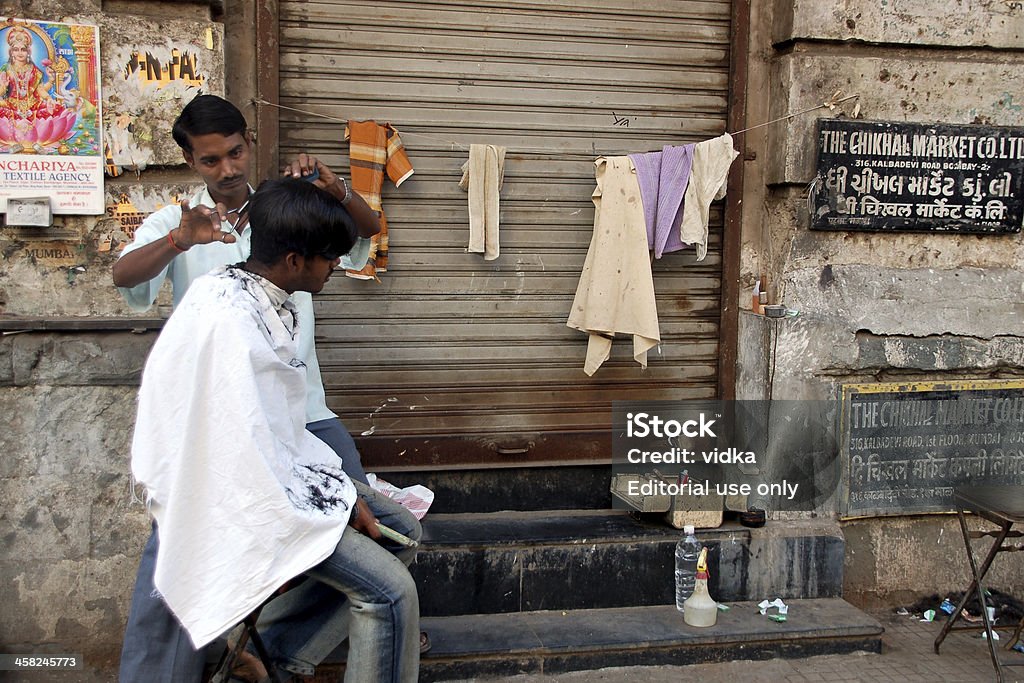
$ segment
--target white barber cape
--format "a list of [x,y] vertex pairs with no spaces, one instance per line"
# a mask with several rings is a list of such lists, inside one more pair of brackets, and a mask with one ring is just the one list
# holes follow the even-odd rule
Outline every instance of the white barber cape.
[[306,368],[297,356],[295,308],[286,293],[263,279],[234,267],[221,267],[197,279],[166,324],[148,358],[142,378],[132,450],[132,473],[146,488],[148,506],[158,525],[160,542],[154,584],[199,649],[233,626],[287,581],[319,563],[334,551],[346,526],[357,495],[335,452],[305,429]]

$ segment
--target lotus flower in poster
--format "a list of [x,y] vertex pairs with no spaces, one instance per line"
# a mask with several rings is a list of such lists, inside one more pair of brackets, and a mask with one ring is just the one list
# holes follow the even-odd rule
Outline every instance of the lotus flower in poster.
[[55,146],[72,136],[79,112],[56,105],[51,112],[45,110],[36,112],[30,117],[0,117],[0,145],[17,145],[37,151]]
[[17,145],[42,154],[71,137],[78,115],[74,106],[67,107],[60,97],[73,77],[68,60],[62,56],[55,61],[47,57],[40,60],[38,67],[33,56],[34,43],[39,40],[27,26],[14,24],[6,32],[5,41],[9,58],[0,67],[0,142],[8,146]]

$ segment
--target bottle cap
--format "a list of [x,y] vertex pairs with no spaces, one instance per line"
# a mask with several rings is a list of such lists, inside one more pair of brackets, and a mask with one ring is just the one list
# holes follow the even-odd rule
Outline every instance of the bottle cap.
[[694,525],[684,525],[683,529],[685,534],[693,534],[695,533],[695,529]]

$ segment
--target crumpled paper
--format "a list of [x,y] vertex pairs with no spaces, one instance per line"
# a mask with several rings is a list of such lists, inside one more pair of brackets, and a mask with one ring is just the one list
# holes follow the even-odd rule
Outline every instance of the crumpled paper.
[[426,514],[434,498],[434,493],[426,487],[418,484],[404,488],[400,488],[384,480],[371,473],[367,473],[367,478],[371,487],[409,510],[417,520],[421,520]]
[[761,615],[765,615],[768,609],[773,607],[778,608],[778,614],[785,615],[788,613],[788,607],[781,598],[777,598],[773,601],[769,601],[766,599],[762,601],[758,604],[759,612]]

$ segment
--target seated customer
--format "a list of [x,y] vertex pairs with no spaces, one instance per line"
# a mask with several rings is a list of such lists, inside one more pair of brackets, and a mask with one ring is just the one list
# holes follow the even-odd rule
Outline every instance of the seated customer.
[[[395,512],[395,505],[348,477],[336,452],[305,429],[306,369],[298,354],[298,312],[289,295],[296,291],[319,292],[356,237],[351,217],[335,198],[309,183],[289,178],[265,182],[253,196],[250,210],[251,254],[244,263],[219,268],[195,280],[166,324],[150,354],[143,374],[132,451],[132,474],[144,486],[160,539],[154,584],[197,648],[206,645],[245,616],[291,578],[301,575],[348,598],[350,611],[347,681],[416,681],[419,657],[419,610],[415,584],[405,565],[414,551],[382,540],[374,522],[395,526],[412,517]],[[418,538],[419,526],[396,530]]]

